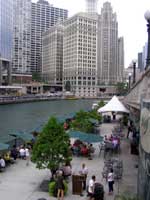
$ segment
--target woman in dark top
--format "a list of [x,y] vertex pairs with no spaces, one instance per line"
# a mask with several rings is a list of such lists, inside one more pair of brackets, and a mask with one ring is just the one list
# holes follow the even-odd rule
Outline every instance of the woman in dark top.
[[57,196],[58,200],[63,200],[64,196],[64,183],[63,182],[64,178],[63,180],[63,175],[62,171],[59,171],[57,178],[57,183],[56,181],[57,189],[58,189]]

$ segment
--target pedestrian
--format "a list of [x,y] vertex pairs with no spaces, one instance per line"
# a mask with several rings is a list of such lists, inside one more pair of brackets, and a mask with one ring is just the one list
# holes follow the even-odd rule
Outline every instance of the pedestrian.
[[80,174],[84,177],[83,180],[83,190],[86,190],[86,181],[88,173],[88,169],[85,164],[84,162],[82,165],[81,171],[80,169]]
[[63,173],[60,169],[60,171],[58,171],[56,183],[56,186],[58,191],[57,192],[57,196],[58,200],[63,200],[64,198],[64,188],[65,190],[64,185]]
[[110,173],[109,171],[107,179],[108,183],[109,193],[108,192],[109,195],[113,194],[113,190],[114,180],[114,174],[113,169],[110,169]]
[[25,150],[25,154],[26,162],[26,166],[30,165],[29,164],[30,158],[30,152],[28,147],[26,147]]
[[96,179],[95,175],[93,175],[91,179],[89,181],[88,192],[89,200],[94,200],[94,187]]

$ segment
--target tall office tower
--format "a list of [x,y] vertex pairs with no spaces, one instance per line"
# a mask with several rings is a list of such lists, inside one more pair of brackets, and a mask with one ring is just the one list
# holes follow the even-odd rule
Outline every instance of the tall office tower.
[[68,81],[69,82],[71,86],[71,90],[73,91],[76,96],[96,96],[97,73],[97,19],[89,17],[90,16],[86,13],[80,13],[70,18],[64,22],[64,29],[63,52],[63,80],[64,88]]
[[45,81],[52,85],[62,85],[62,81],[63,63],[63,25],[56,25],[52,27],[43,34],[42,41],[42,76]]
[[101,10],[101,15],[99,16],[98,29],[98,84],[102,84],[109,85],[114,84],[119,81],[118,80],[118,25],[116,13],[113,13],[113,11],[110,3],[108,2],[107,2],[103,4],[103,8]]
[[89,13],[97,13],[97,6],[98,0],[86,0],[86,12]]
[[117,73],[118,71],[118,77],[117,81],[120,82],[124,81],[123,80],[123,76],[124,66],[124,38],[122,37],[121,36],[118,40],[118,68]]
[[141,72],[142,71],[144,70],[143,62],[142,58],[143,60],[143,54],[144,53],[140,52],[138,54],[138,70],[139,68]]
[[57,23],[57,21],[64,21],[68,16],[68,11],[64,9],[58,8],[56,8],[49,4],[48,1],[42,0],[40,0],[36,3],[32,3],[32,9],[31,28],[31,71],[34,72],[41,72],[42,58],[41,60],[42,54],[42,33],[48,30],[49,28]]
[[11,79],[11,58],[12,40],[13,26],[12,15],[13,17],[12,6],[12,0],[0,0],[0,86],[2,83],[2,79],[3,73],[6,69],[8,72],[8,82],[10,85]]
[[26,73],[26,72],[30,73],[31,59],[31,0],[13,0],[13,10],[14,14],[13,18],[14,22],[13,31],[13,52],[12,56],[13,68],[13,72],[22,73]]
[[147,53],[148,45],[147,41],[143,47],[143,60],[142,58],[143,62],[143,66],[145,70],[146,65]]

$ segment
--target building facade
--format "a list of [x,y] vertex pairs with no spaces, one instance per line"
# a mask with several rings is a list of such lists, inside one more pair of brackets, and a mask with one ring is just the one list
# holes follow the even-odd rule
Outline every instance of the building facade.
[[122,37],[121,36],[118,40],[118,71],[117,69],[118,75],[118,82],[122,82],[123,80],[124,65],[124,38]]
[[62,85],[63,64],[63,26],[61,25],[57,25],[50,28],[50,29],[43,34],[42,41],[42,76],[44,81],[52,85]]
[[13,67],[13,72],[22,73],[30,73],[31,69],[31,24],[31,0],[13,0],[13,45],[12,61]]
[[139,67],[140,71],[143,71],[144,70],[143,61],[143,54],[144,53],[140,52],[138,54],[138,69]]
[[64,9],[54,7],[48,3],[49,2],[44,0],[40,0],[36,3],[32,3],[32,7],[31,24],[31,72],[41,72],[42,66],[42,33],[46,31],[52,26],[53,26],[59,21],[64,21],[68,16],[68,11]]
[[12,5],[12,0],[0,0],[0,85],[2,84],[3,80],[3,72],[4,74],[7,69],[8,78],[8,82],[10,85],[11,79],[10,81],[11,71],[11,61],[12,51],[11,53],[12,47],[12,42],[13,24],[12,18],[13,14]]
[[96,96],[97,74],[97,19],[88,15],[88,13],[80,13],[76,15],[69,19],[64,22],[64,26],[63,59],[63,83],[64,89],[67,82],[69,82],[71,86],[71,91],[77,96],[82,97],[94,97]]
[[107,2],[103,4],[103,8],[101,10],[101,15],[99,16],[98,25],[98,84],[101,85],[101,84],[108,85],[114,84],[118,82],[119,80],[118,61],[118,25],[116,13],[113,13],[113,11],[110,3],[108,2]]

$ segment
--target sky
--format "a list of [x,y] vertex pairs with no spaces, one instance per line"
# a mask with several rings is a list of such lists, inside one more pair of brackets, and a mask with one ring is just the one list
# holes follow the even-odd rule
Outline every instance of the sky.
[[[124,37],[125,55],[125,67],[128,67],[129,65],[132,61],[133,60],[137,59],[137,54],[142,51],[143,47],[147,41],[147,30],[146,23],[147,23],[144,17],[145,12],[150,9],[150,0],[107,0],[111,3],[113,10],[114,13],[115,11],[117,15],[118,25],[118,29],[119,37],[122,36]],[[52,4],[56,7],[68,9],[69,13],[69,17],[81,11],[85,11],[85,0],[48,0],[50,4]],[[100,14],[103,3],[107,1],[105,0],[99,0],[98,5],[98,13]],[[32,1],[36,2],[36,0]]]

